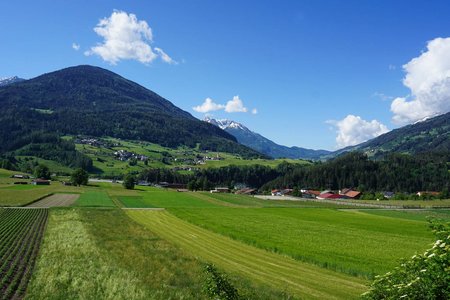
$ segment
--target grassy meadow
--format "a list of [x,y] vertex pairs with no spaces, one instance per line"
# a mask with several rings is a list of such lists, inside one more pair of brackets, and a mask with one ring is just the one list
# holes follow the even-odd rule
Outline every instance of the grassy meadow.
[[387,272],[395,266],[400,258],[412,256],[415,252],[425,250],[433,240],[432,233],[428,230],[426,221],[416,221],[375,215],[357,211],[344,211],[312,208],[304,209],[279,208],[237,209],[230,208],[216,209],[208,209],[169,209],[171,213],[180,218],[207,229],[260,248],[290,256],[299,260],[313,263],[323,267],[357,276],[368,277]]
[[200,263],[128,218],[121,210],[113,209],[108,210],[84,209],[53,209],[50,214],[49,222],[33,276],[27,291],[27,299],[204,299],[202,291],[202,269]]
[[114,207],[115,205],[105,191],[88,191],[84,193],[80,195],[80,196],[75,203],[74,206],[85,207]]
[[[427,225],[427,216],[450,220],[450,210],[440,209],[418,210],[391,210],[369,209],[309,201],[262,200],[252,196],[198,192],[179,192],[159,188],[138,186],[133,190],[127,190],[117,183],[98,182],[84,187],[64,186],[54,181],[50,186],[12,185],[9,181],[10,172],[0,172],[0,206],[23,206],[45,195],[63,193],[75,193],[81,195],[70,208],[50,208],[48,224],[26,297],[32,299],[197,299],[207,298],[203,290],[206,275],[203,268],[206,262],[215,264],[221,272],[226,273],[233,284],[246,299],[356,299],[367,287],[368,280],[375,275],[384,273],[396,266],[400,258],[406,258],[429,247],[433,239]],[[157,211],[146,208],[165,208]]]
[[241,243],[186,222],[165,211],[128,210],[127,214],[136,221],[162,237],[200,258],[214,263],[230,273],[249,278],[257,282],[277,288],[302,299],[356,299],[365,289],[365,281],[357,278],[294,260],[284,256],[272,253]]

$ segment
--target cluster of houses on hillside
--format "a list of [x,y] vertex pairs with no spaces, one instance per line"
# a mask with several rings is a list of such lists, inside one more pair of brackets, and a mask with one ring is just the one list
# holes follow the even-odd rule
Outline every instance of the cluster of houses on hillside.
[[225,159],[218,154],[215,156],[210,156],[206,155],[202,157],[198,157],[195,159],[194,160],[194,164],[201,165],[207,164],[206,163],[206,161],[218,161],[223,160]]
[[122,161],[127,161],[131,159],[135,159],[137,160],[144,161],[148,160],[148,158],[147,156],[124,150],[119,150],[114,152],[114,156],[119,160]]

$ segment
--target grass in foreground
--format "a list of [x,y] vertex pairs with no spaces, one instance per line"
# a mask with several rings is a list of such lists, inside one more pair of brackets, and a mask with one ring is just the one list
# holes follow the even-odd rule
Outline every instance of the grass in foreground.
[[329,209],[255,208],[241,209],[231,208],[209,209],[173,209],[168,210],[178,217],[192,223],[213,231],[261,248],[287,255],[299,260],[313,263],[323,267],[353,275],[367,277],[387,272],[396,265],[399,258],[412,256],[416,252],[424,250],[432,241],[432,236],[428,229],[426,222],[378,216],[356,211],[342,211]]
[[204,299],[202,288],[203,272],[200,263],[128,218],[120,209],[74,209],[53,209],[50,214],[48,227],[31,282],[27,291],[27,299]]
[[181,220],[165,211],[130,210],[126,213],[132,218],[160,236],[180,246],[184,249],[204,260],[214,263],[228,272],[249,278],[261,284],[284,290],[299,297],[307,299],[348,299],[357,298],[365,289],[365,281],[354,277],[324,269],[316,266],[294,260],[284,256],[259,249],[217,234]]

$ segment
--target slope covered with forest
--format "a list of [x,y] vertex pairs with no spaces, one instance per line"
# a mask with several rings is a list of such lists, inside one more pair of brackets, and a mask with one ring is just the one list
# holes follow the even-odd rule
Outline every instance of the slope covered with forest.
[[170,147],[183,145],[208,150],[213,150],[236,153],[246,157],[258,157],[262,155],[253,150],[237,143],[234,137],[217,127],[198,120],[155,93],[110,71],[100,68],[86,65],[73,67],[42,75],[33,79],[8,85],[0,88],[0,155],[34,143],[37,137],[43,134],[66,135],[108,136],[120,138],[147,141]]

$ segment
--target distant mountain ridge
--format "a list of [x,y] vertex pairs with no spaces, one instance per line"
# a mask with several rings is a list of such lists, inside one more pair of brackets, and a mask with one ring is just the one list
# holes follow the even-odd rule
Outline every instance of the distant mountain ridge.
[[373,157],[379,157],[389,153],[396,152],[413,154],[422,152],[439,151],[450,151],[450,112],[438,116],[427,118],[417,122],[391,131],[368,141],[333,152],[330,156],[335,156],[345,152],[356,151],[362,151]]
[[261,154],[237,143],[235,137],[214,126],[202,122],[157,94],[110,71],[94,66],[82,65],[44,74],[32,79],[0,87],[0,150],[0,154],[22,147],[40,135],[50,133],[60,135],[85,135],[97,137],[108,136],[125,139],[142,140],[170,147],[184,145],[201,149],[236,153],[244,156],[261,157]]
[[15,76],[11,77],[0,77],[0,87],[19,82],[26,80],[21,78],[18,77],[18,76]]
[[204,121],[214,125],[224,130],[234,136],[238,141],[238,142],[266,155],[276,158],[308,159],[315,160],[321,159],[322,156],[330,154],[332,152],[325,150],[315,150],[298,147],[289,147],[277,144],[276,143],[261,135],[252,131],[242,124],[238,122],[226,119],[221,119],[205,118]]

